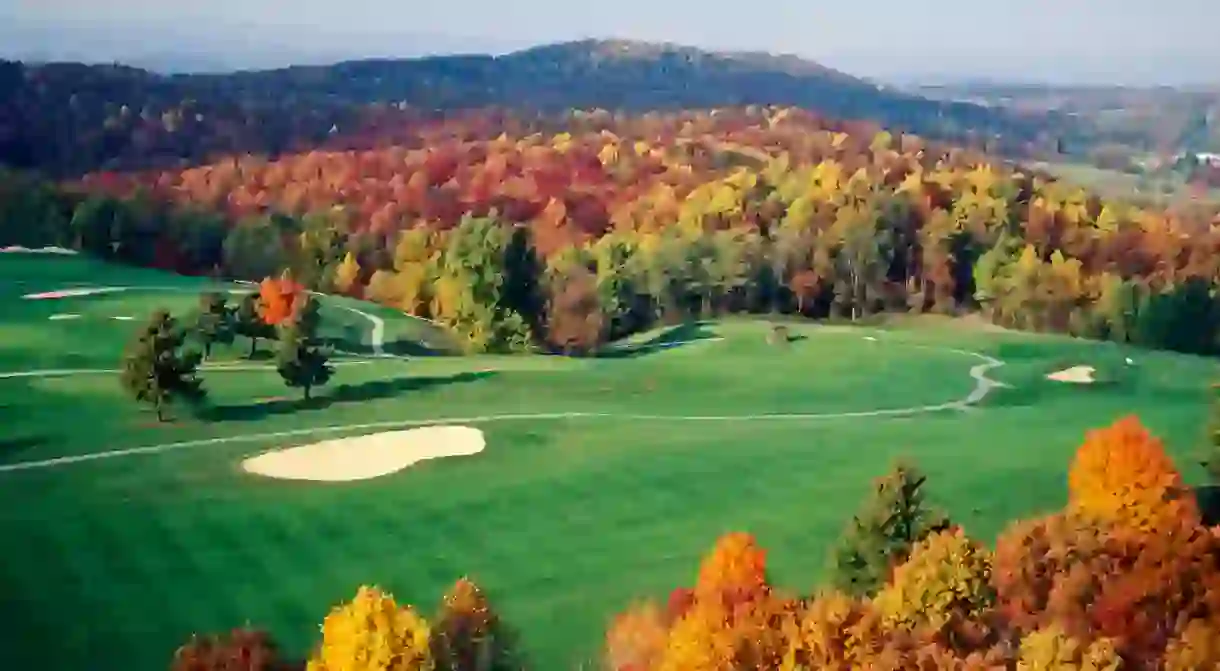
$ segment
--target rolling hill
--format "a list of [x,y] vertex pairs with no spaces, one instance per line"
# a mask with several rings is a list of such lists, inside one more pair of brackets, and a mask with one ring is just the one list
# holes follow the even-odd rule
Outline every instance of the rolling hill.
[[673,45],[611,40],[590,40],[537,47],[500,56],[465,55],[396,60],[368,60],[227,74],[163,75],[136,68],[59,63],[28,66],[10,61],[0,66],[0,162],[63,176],[99,169],[133,169],[155,165],[192,164],[225,153],[269,153],[312,148],[365,125],[370,114],[399,113],[413,119],[421,113],[491,107],[555,114],[575,108],[631,111],[766,104],[797,106],[834,118],[870,121],[888,128],[956,142],[985,141],[991,149],[1021,154],[1076,132],[1065,117],[1052,113],[1022,115],[974,104],[934,100],[885,88],[797,57],[754,53],[720,53]]

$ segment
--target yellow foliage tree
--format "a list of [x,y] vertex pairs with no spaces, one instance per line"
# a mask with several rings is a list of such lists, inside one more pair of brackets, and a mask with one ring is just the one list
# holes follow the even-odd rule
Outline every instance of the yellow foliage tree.
[[735,639],[725,625],[730,614],[718,604],[699,603],[673,625],[657,666],[657,671],[733,671],[735,658]]
[[929,628],[939,631],[956,615],[970,617],[980,615],[994,600],[990,585],[991,555],[984,547],[968,538],[961,529],[934,533],[915,545],[908,560],[896,568],[891,581],[875,596],[874,603],[888,627],[902,629]]
[[853,668],[864,668],[863,660],[858,656],[861,651],[853,634],[865,605],[839,592],[832,592],[817,597],[806,606],[798,617],[790,618],[785,622],[786,649],[780,669],[784,671],[798,671],[805,669],[847,670]]
[[337,293],[347,295],[355,295],[358,288],[358,283],[360,271],[360,266],[354,254],[349,251],[339,265],[335,270],[334,281],[334,286]]
[[1121,660],[1112,641],[1103,638],[1086,645],[1068,635],[1060,628],[1054,626],[1032,632],[1022,640],[1017,667],[1018,671],[1118,671]]
[[430,629],[428,623],[409,606],[400,607],[392,596],[375,587],[361,586],[352,601],[334,608],[326,617],[322,626],[322,640],[318,649],[308,663],[306,671],[433,671],[434,665],[430,650]]
[[1198,524],[1200,519],[1198,504],[1193,494],[1186,486],[1173,462],[1166,454],[1160,441],[1150,434],[1135,416],[1120,419],[1107,428],[1090,431],[1077,452],[1069,473],[1070,507],[1085,517],[1145,532],[1187,524]]

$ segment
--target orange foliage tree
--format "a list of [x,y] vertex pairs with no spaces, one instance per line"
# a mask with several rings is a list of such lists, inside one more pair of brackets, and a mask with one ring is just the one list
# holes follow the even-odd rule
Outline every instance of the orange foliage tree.
[[265,323],[274,327],[290,321],[294,317],[304,295],[304,288],[286,274],[278,278],[266,278],[259,284],[259,308],[260,314]]
[[700,600],[717,600],[738,597],[744,599],[756,598],[769,591],[766,569],[766,551],[759,548],[753,535],[742,532],[734,532],[721,537],[701,564],[695,588],[695,599]]
[[1090,431],[1078,451],[1069,473],[1070,508],[1086,517],[1149,532],[1168,527],[1175,527],[1180,523],[1199,524],[1200,515],[1197,502],[1170,458],[1165,453],[1161,442],[1149,433],[1135,416],[1120,419],[1107,428]]

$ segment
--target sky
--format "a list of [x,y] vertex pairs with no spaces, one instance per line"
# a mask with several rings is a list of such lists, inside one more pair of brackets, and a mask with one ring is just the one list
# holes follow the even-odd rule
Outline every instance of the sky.
[[404,57],[435,53],[498,53],[542,43],[604,37],[665,41],[713,49],[743,49],[796,54],[856,75],[892,81],[981,78],[1059,83],[1171,85],[1220,83],[1219,1],[1211,0],[774,0],[765,4],[731,0],[421,0],[212,0],[184,3],[171,0],[0,0],[0,57],[123,62],[161,69],[223,69],[269,67],[367,57]]

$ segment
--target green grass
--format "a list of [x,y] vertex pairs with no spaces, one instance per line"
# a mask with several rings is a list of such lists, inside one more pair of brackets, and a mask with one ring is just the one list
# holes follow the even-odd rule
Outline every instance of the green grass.
[[[192,631],[219,630],[249,622],[268,628],[295,653],[307,650],[327,609],[365,583],[378,583],[430,613],[445,587],[465,573],[481,581],[519,631],[537,669],[570,669],[595,656],[607,619],[637,596],[661,596],[693,580],[699,558],[721,532],[749,530],[769,549],[775,582],[805,591],[819,583],[829,547],[876,477],[898,456],[912,456],[930,476],[930,496],[973,534],[989,540],[1012,519],[1054,509],[1065,501],[1065,470],[1085,430],[1136,412],[1169,446],[1191,478],[1215,368],[1212,361],[1051,337],[985,333],[938,323],[857,329],[792,325],[796,340],[786,349],[765,344],[766,324],[729,319],[678,333],[712,340],[663,348],[648,347],[673,333],[644,334],[611,357],[583,361],[552,357],[425,357],[343,366],[316,406],[300,407],[272,370],[207,372],[214,407],[205,419],[184,419],[162,427],[122,397],[114,374],[0,379],[0,465],[185,441],[247,439],[0,474],[0,534],[7,547],[0,565],[0,647],[15,668],[157,669]],[[152,290],[56,301],[22,301],[20,294],[80,283],[199,287],[198,281],[61,259],[0,258],[5,316],[0,327],[0,371],[111,365],[134,324],[107,319],[48,322],[55,312],[146,311],[157,305],[187,310],[195,293]],[[304,434],[313,429],[375,424],[386,427],[442,418],[561,412],[603,414],[570,418],[481,420],[489,449],[476,457],[434,461],[375,481],[325,485],[268,481],[240,473],[240,459],[263,450],[376,430],[373,426]],[[978,352],[1006,361],[988,375],[1009,384],[972,410],[889,417],[829,418],[825,414],[934,405],[965,397],[975,385],[968,373],[980,360],[948,348]],[[1076,364],[1094,365],[1112,381],[1084,389],[1048,382],[1046,373]],[[403,343],[436,335],[416,321],[382,309],[387,331]],[[367,330],[369,320],[338,308],[378,309],[329,298],[327,316]],[[809,412],[822,417],[743,420],[727,416]]]

